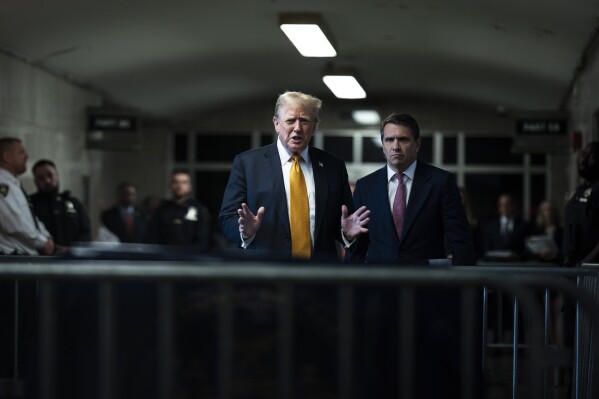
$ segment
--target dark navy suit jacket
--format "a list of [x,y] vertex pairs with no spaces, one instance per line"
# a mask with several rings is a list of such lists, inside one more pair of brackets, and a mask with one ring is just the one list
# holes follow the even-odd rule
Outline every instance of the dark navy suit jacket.
[[501,224],[500,219],[495,219],[488,223],[485,229],[484,241],[485,251],[498,250],[511,250],[522,258],[526,258],[525,241],[526,237],[530,234],[530,225],[522,219],[518,217],[513,219],[513,231],[506,237],[501,237]]
[[117,236],[122,243],[142,243],[146,227],[147,220],[145,215],[139,208],[135,207],[134,217],[133,234],[129,234],[126,227],[125,222],[118,205],[115,205],[101,213],[101,221],[107,229]]
[[[446,287],[420,287],[414,291],[413,301],[406,303],[402,297],[398,303],[397,287],[365,287],[356,291],[356,334],[362,345],[365,358],[357,362],[362,369],[358,372],[362,397],[397,397],[402,381],[398,380],[397,337],[411,330],[415,336],[414,347],[415,358],[411,366],[413,375],[414,398],[460,398],[460,344],[461,296],[458,289]],[[390,207],[388,195],[387,165],[357,181],[353,197],[355,207],[366,206],[371,212],[368,233],[360,235],[358,239],[346,252],[346,259],[353,262],[386,263],[413,265],[429,263],[430,259],[446,259],[447,253],[453,254],[452,264],[457,265],[474,265],[476,260],[471,233],[456,183],[450,173],[418,160],[407,205],[401,237],[397,236]],[[415,316],[409,327],[403,326],[393,317],[405,304],[415,307]],[[468,361],[474,366],[478,358],[473,355]],[[472,343],[474,353],[479,344]]]
[[[291,240],[288,208],[280,158],[276,143],[247,151],[235,157],[219,215],[219,224],[228,240],[239,246],[241,245],[237,211],[245,202],[254,214],[262,205],[265,209],[262,224],[250,246],[246,250],[262,255],[272,255],[278,257],[289,257],[291,253]],[[342,205],[346,205],[352,213],[353,208],[346,167],[343,161],[331,154],[310,146],[310,157],[314,176],[316,205],[315,214],[315,227],[312,259],[335,259],[336,255],[335,239],[340,240],[341,231],[340,224]]]
[[[353,197],[355,209],[364,205],[371,211],[370,222],[368,226],[369,232],[360,236],[347,253],[347,259],[351,261],[374,263],[394,263],[417,264],[427,263],[431,259],[444,259],[449,252],[453,255],[452,264],[457,265],[474,265],[476,261],[471,232],[467,220],[457,185],[452,175],[448,172],[418,160],[404,219],[404,224],[401,237],[397,236],[389,204],[387,184],[387,165],[357,181]],[[448,248],[444,247],[446,236]]]

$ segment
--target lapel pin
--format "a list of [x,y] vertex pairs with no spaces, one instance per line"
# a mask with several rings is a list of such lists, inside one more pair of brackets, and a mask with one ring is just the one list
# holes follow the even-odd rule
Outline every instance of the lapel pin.
[[322,162],[318,162],[320,167],[323,167],[323,163]]

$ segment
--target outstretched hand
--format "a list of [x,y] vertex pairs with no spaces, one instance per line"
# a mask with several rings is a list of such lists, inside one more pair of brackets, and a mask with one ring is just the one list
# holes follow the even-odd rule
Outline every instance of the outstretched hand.
[[239,217],[238,221],[239,225],[239,230],[243,238],[247,239],[255,235],[259,229],[261,225],[265,209],[264,207],[260,207],[255,215],[252,213],[246,203],[242,203],[241,207],[238,211]]
[[345,237],[350,242],[360,234],[368,232],[367,225],[370,219],[370,211],[364,205],[358,209],[352,214],[348,215],[349,211],[346,205],[342,205],[342,209],[341,224],[342,232]]

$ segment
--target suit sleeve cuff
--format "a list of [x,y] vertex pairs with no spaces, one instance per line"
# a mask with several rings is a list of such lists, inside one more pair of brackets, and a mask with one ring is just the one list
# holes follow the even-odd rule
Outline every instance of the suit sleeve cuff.
[[356,236],[351,242],[347,240],[344,234],[343,235],[343,231],[341,231],[341,236],[344,244],[344,248],[348,248],[356,242],[357,238]]
[[246,239],[244,239],[242,233],[240,233],[241,245],[241,246],[243,249],[247,249],[248,247],[253,241],[255,237],[255,234],[250,237]]

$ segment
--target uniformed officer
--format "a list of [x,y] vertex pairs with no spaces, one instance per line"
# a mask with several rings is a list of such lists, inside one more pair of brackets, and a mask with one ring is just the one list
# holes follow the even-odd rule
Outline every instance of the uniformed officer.
[[69,247],[74,243],[91,241],[91,227],[89,218],[81,202],[67,191],[59,193],[59,176],[55,165],[51,160],[43,159],[35,163],[32,169],[38,191],[31,198],[36,215],[44,224],[53,237],[57,247]]
[[595,141],[588,144],[582,151],[578,160],[578,174],[584,180],[567,203],[565,209],[565,220],[564,243],[565,265],[570,266],[593,262],[599,262],[599,142]]
[[190,175],[184,171],[176,171],[172,174],[171,181],[172,200],[164,200],[156,210],[148,226],[145,242],[166,245],[192,246],[198,249],[206,249],[209,245],[209,239],[210,227],[208,210],[203,204],[191,196],[192,190]]
[[[599,142],[595,141],[586,145],[578,158],[578,173],[584,182],[578,186],[574,194],[566,204],[565,209],[564,238],[563,244],[564,258],[564,266],[575,267],[584,263],[599,262]],[[576,306],[574,302],[566,297],[562,311],[564,323],[563,331],[565,345],[571,347],[574,343]],[[572,388],[570,381],[569,392]]]
[[0,253],[6,254],[31,255],[52,255],[55,250],[54,241],[44,225],[34,214],[29,199],[17,177],[25,172],[28,156],[20,139],[8,137],[0,138]]

